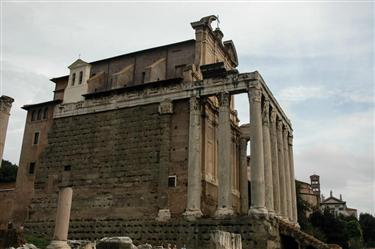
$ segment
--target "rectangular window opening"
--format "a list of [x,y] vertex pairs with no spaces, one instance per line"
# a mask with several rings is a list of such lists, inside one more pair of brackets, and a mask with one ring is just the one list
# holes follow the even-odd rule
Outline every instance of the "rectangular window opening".
[[35,162],[31,162],[29,165],[29,172],[28,170],[29,174],[29,175],[33,175],[35,172]]
[[64,171],[71,171],[71,165],[67,165],[65,166],[64,167]]
[[43,115],[43,119],[47,119],[48,113],[48,108],[47,106],[44,110]]
[[39,143],[39,137],[40,133],[39,132],[35,132],[34,135],[34,137],[33,144],[36,145]]
[[34,109],[32,112],[31,121],[35,121],[36,119],[36,112]]
[[171,176],[169,176],[168,179],[168,187],[176,187],[177,185],[177,176],[175,175]]
[[37,120],[41,120],[42,118],[42,109],[38,109],[37,118]]

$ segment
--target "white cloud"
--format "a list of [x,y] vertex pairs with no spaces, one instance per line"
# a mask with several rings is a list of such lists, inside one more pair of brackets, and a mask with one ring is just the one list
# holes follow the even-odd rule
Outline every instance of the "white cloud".
[[374,128],[374,109],[367,111],[338,116],[329,119],[296,121],[300,124],[295,130],[295,160],[296,176],[301,180],[308,181],[310,175],[315,173],[321,176],[321,185],[326,196],[332,188],[336,192],[344,195],[354,208],[359,208],[361,212],[365,211],[375,213],[373,198],[375,189],[370,187],[375,185],[375,150],[374,143],[375,139]]
[[280,100],[291,102],[298,102],[303,101],[314,98],[324,98],[329,96],[331,94],[322,86],[305,86],[302,85],[294,87],[290,87],[282,89],[278,95]]

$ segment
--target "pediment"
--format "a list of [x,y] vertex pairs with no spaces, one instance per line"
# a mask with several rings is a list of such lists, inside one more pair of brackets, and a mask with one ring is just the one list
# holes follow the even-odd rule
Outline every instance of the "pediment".
[[339,204],[340,203],[344,204],[345,202],[338,199],[334,197],[330,197],[326,199],[322,202],[322,203],[326,204],[331,203]]
[[90,64],[80,59],[78,59],[69,66],[67,67],[70,69],[78,68],[80,67],[89,66]]

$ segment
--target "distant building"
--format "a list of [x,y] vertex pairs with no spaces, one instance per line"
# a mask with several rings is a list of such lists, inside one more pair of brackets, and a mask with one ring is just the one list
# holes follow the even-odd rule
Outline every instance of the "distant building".
[[313,191],[313,188],[311,184],[307,183],[302,181],[296,180],[297,191],[298,196],[309,205],[310,210],[305,213],[307,214],[305,214],[307,217],[314,211],[319,209],[320,201],[320,196]]
[[319,197],[321,192],[320,189],[320,179],[319,175],[318,175],[315,174],[310,176],[311,188],[313,192],[313,193]]
[[346,206],[346,202],[342,200],[342,196],[340,193],[340,197],[339,199],[333,196],[332,191],[330,191],[330,195],[331,196],[326,199],[322,196],[321,204],[320,205],[320,209],[323,210],[328,209],[336,215],[336,216],[342,214],[340,215],[347,216],[353,216],[357,218],[357,209],[349,208]]

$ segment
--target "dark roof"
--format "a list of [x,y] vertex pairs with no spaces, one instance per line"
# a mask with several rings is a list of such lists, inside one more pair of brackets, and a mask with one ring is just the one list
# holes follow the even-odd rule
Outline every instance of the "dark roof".
[[116,56],[103,59],[91,62],[89,63],[92,64],[105,61],[119,58],[124,56],[128,56],[137,54],[147,52],[152,50],[161,49],[173,46],[192,43],[195,43],[195,39],[189,39],[191,40],[187,40],[180,42],[178,42],[170,44],[160,46],[146,49],[133,52]]
[[66,79],[66,81],[69,77],[69,75],[64,75],[66,76],[56,77],[49,80],[54,82],[57,83],[57,81],[63,80]]
[[51,100],[53,101],[49,101],[35,104],[25,105],[22,107],[21,108],[25,110],[28,110],[32,108],[41,106],[52,105],[58,104],[62,102],[62,100]]
[[[191,40],[187,40],[180,42],[178,42],[170,44],[160,46],[146,49],[128,53],[102,59],[90,62],[89,63],[89,64],[93,64],[107,61],[127,56],[135,55],[141,53],[142,53],[153,50],[166,48],[168,47],[185,44],[194,43],[195,45],[195,39],[189,39]],[[57,80],[59,80],[70,77],[68,76],[70,75],[67,75],[63,76],[50,79],[52,81],[56,83]]]

